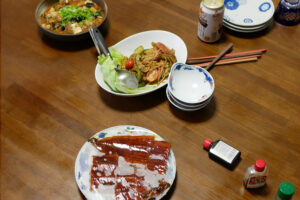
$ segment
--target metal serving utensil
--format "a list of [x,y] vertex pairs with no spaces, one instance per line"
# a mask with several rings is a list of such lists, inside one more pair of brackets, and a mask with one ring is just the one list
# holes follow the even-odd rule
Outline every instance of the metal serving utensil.
[[[113,60],[105,41],[102,35],[98,29],[93,29],[90,25],[89,27],[89,31],[96,48],[99,55],[101,56],[100,48],[101,49],[104,55],[107,56],[108,56]],[[121,82],[123,84],[129,88],[137,88],[138,86],[138,82],[136,77],[130,72],[126,70],[122,70],[116,67],[114,67],[115,71],[117,72],[118,78]]]

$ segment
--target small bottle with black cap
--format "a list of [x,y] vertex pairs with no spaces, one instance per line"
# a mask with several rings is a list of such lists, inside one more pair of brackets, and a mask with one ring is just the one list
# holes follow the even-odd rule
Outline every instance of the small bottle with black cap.
[[203,145],[204,149],[208,150],[209,156],[211,159],[217,162],[230,169],[232,169],[236,166],[240,159],[241,153],[240,151],[236,149],[231,146],[220,140],[213,141],[209,139],[205,139],[205,140],[203,143]]

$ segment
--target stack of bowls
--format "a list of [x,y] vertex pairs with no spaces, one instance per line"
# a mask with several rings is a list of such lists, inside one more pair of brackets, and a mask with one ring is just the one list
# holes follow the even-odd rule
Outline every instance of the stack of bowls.
[[224,16],[223,23],[224,27],[237,32],[247,33],[251,33],[261,31],[270,27],[273,23],[274,6],[272,0],[233,0],[225,0],[224,4],[225,6]]
[[169,76],[168,82],[168,86],[166,92],[167,97],[171,104],[180,109],[186,111],[193,111],[201,109],[208,105],[213,95],[215,86],[213,78],[208,71],[200,67],[185,64],[181,63],[175,63],[172,67]]

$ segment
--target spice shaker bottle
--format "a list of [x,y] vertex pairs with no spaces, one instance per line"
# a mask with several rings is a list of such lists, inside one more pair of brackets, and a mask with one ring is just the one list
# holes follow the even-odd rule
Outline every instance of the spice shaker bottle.
[[231,146],[220,140],[213,141],[209,139],[206,139],[203,143],[203,145],[204,149],[208,150],[209,156],[211,159],[217,162],[230,169],[233,169],[236,165],[240,159],[241,153],[240,151],[236,149]]
[[280,184],[279,189],[275,198],[275,200],[291,200],[293,195],[295,191],[295,189],[292,183],[288,182],[284,182]]
[[264,160],[257,160],[255,163],[255,165],[250,166],[247,170],[244,180],[244,184],[246,188],[258,188],[264,186],[266,182],[266,180],[268,173],[268,168]]

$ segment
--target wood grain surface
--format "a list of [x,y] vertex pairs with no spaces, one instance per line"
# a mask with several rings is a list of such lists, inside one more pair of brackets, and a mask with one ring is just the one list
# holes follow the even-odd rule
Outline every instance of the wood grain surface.
[[[221,52],[231,41],[234,45],[233,52],[267,48],[267,52],[256,62],[216,66],[211,72],[216,84],[213,101],[204,109],[194,112],[186,112],[178,110],[169,103],[165,94],[165,88],[144,96],[129,98],[124,98],[112,95],[101,89],[95,81],[94,72],[97,61],[97,52],[90,39],[69,43],[50,40],[39,33],[34,14],[39,0],[1,0],[1,183],[0,198],[4,200],[80,200],[84,199],[76,184],[74,174],[74,165],[77,154],[88,138],[97,132],[116,125],[136,125],[152,130],[171,143],[176,158],[177,168],[177,176],[174,184],[164,200],[233,199],[274,199],[281,182],[288,181],[294,184],[296,191],[293,199],[300,199],[300,58],[300,26],[283,26],[275,22],[270,29],[262,33],[249,35],[237,34],[225,30],[220,42],[209,44],[200,41],[197,36],[197,17],[200,1],[196,0],[183,1],[179,0],[131,0],[125,1],[107,0],[109,25],[105,39],[109,46],[133,34],[143,31],[160,29],[172,32],[181,37],[187,45],[189,57],[215,55]],[[208,158],[208,153],[202,147],[202,141],[207,138],[214,140],[220,139],[240,150],[242,159],[235,169],[231,171]],[[264,159],[270,169],[266,187],[256,190],[246,190],[242,184],[247,168],[258,159]],[[278,0],[273,2],[277,8]]]

